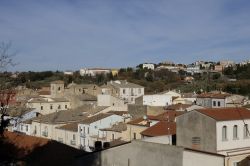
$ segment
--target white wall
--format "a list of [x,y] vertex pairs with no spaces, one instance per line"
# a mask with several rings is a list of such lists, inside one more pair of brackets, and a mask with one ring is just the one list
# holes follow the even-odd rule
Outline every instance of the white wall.
[[97,105],[100,106],[109,106],[120,107],[124,107],[125,105],[123,100],[113,96],[105,94],[101,94],[103,95],[98,95],[97,98]]
[[183,152],[183,166],[224,166],[224,157],[222,156],[217,156],[209,154],[197,152],[193,151],[185,150]]
[[[238,149],[241,148],[250,147],[250,135],[248,138],[244,138],[244,124],[242,120],[236,120],[234,121],[225,121],[217,122],[216,125],[217,143],[217,152],[223,154],[227,154],[224,152],[230,150],[234,149]],[[225,124],[227,127],[227,141],[223,141],[222,138],[222,128]],[[233,126],[236,125],[238,126],[238,139],[233,139]],[[250,120],[245,120],[245,123],[248,124],[248,128],[250,129]]]
[[143,95],[144,95],[144,88],[120,88],[119,95],[120,98],[125,99],[126,99],[127,102],[133,104],[135,103],[135,98],[139,97]]
[[156,106],[163,106],[172,105],[172,96],[170,95],[144,95],[143,98],[143,105]]
[[[86,138],[82,137],[81,136],[80,143],[83,146],[94,146],[94,143],[95,139],[92,139],[91,136],[97,136],[100,138],[106,137],[105,132],[98,130],[101,129],[110,127],[117,122],[122,122],[124,121],[124,117],[116,115],[112,115],[97,121],[90,124],[79,124],[78,127],[78,133],[79,131],[80,135],[84,135],[85,137]],[[84,131],[84,127],[85,129],[85,134]],[[88,131],[88,127],[89,129],[89,134]]]
[[154,64],[143,64],[143,69],[146,68],[153,70],[154,70]]

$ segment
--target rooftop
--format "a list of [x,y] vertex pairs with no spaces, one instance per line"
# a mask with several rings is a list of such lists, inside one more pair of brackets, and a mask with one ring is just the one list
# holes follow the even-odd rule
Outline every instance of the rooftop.
[[78,130],[78,124],[80,123],[76,122],[75,123],[71,123],[64,125],[60,127],[56,127],[59,129],[70,131],[77,132]]
[[213,98],[220,99],[224,99],[230,96],[231,96],[231,94],[223,93],[205,93],[197,95],[197,98]]
[[127,124],[122,122],[118,122],[120,123],[115,124],[109,128],[100,129],[103,131],[109,131],[120,132],[128,130],[127,129]]
[[78,122],[83,120],[87,118],[88,116],[88,115],[97,113],[108,107],[104,107],[98,106],[93,108],[91,105],[84,105],[86,106],[79,107],[75,109],[71,110],[64,110],[57,112],[56,112],[38,117],[33,120],[34,121],[42,123],[56,124],[61,123],[65,123]]
[[153,120],[158,120],[156,121],[160,120],[156,117],[158,116],[148,116],[150,115],[144,117],[146,118],[143,118],[143,117],[132,120],[127,123],[127,124],[131,125],[135,125],[140,126],[150,127],[150,121]]
[[106,113],[101,113],[96,115],[95,115],[91,117],[87,118],[80,122],[80,124],[91,124],[92,123],[100,120],[110,116],[114,114]]
[[183,109],[184,110],[189,107],[193,105],[190,104],[176,104],[168,106],[164,109],[169,110],[179,110]]
[[186,112],[176,111],[167,111],[157,116],[156,117],[157,120],[161,121],[165,121],[174,122],[176,117],[185,113]]
[[161,121],[156,124],[152,126],[141,132],[141,135],[146,136],[152,137],[166,135],[175,135],[176,133],[176,123],[174,122]]
[[36,98],[33,98],[28,101],[30,103],[47,103],[62,102],[69,102],[67,99],[63,98],[47,98],[40,97]]
[[250,119],[250,111],[248,109],[244,108],[212,108],[208,109],[205,109],[195,110],[210,117],[216,120],[217,121],[224,121],[235,120]]
[[120,88],[145,88],[143,86],[136,84],[128,82],[125,80],[118,80],[116,81],[111,81],[110,82],[109,81],[110,85]]

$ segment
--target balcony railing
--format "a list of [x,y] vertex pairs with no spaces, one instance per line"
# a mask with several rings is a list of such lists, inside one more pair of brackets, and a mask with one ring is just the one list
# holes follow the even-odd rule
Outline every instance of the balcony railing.
[[42,132],[42,136],[47,137],[48,137],[48,132],[44,131]]

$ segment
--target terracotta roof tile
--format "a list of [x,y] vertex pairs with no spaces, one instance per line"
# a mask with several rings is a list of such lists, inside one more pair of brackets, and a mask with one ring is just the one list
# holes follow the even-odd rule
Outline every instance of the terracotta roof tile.
[[173,121],[171,122],[175,121],[175,118],[180,115],[184,114],[186,112],[176,111],[167,111],[163,113],[157,116],[156,115],[156,119],[158,119],[160,121],[164,120],[167,121],[168,120],[169,121]]
[[212,108],[208,109],[203,109],[197,110],[197,111],[210,117],[216,120],[217,121],[222,121],[237,120],[246,119],[250,119],[250,111],[248,109],[244,108]]
[[159,119],[155,117],[157,116],[147,116],[147,117],[146,121],[143,117],[139,118],[133,120],[128,122],[127,124],[141,126],[150,127],[150,120],[157,120]]
[[147,129],[141,132],[141,135],[146,136],[152,137],[156,136],[169,135],[175,135],[176,133],[176,123],[174,122],[161,121],[159,122],[151,127],[150,127]]
[[228,93],[223,94],[219,93],[204,93],[196,96],[198,97],[196,98],[212,98],[221,99],[225,99],[227,97],[231,96],[231,94],[226,94]]

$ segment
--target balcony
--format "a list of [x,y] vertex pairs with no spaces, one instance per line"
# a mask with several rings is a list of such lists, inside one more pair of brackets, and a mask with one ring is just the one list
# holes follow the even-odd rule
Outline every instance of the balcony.
[[72,145],[76,145],[76,141],[75,140],[71,140],[70,143]]
[[48,137],[48,132],[44,131],[42,132],[42,136],[47,137]]

